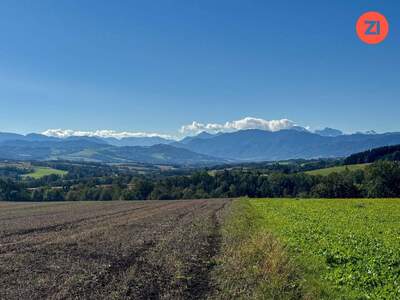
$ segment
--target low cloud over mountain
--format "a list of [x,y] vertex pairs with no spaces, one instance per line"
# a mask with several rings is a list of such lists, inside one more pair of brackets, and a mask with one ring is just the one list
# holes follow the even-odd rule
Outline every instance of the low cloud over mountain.
[[165,139],[169,139],[173,138],[170,135],[155,133],[124,131],[104,130],[86,131],[66,129],[49,129],[41,133],[44,135],[59,138],[65,138],[74,136],[77,137],[87,136],[89,137],[112,138],[116,138],[118,139],[134,137],[140,138],[149,137],[160,137]]
[[269,131],[277,131],[285,129],[290,129],[297,126],[295,122],[287,119],[273,120],[267,120],[259,118],[249,117],[245,118],[224,123],[225,124],[211,123],[204,124],[195,121],[190,124],[181,127],[180,132],[185,135],[197,134],[201,132],[207,132],[211,133],[222,132],[230,132],[248,129],[257,129]]
[[[121,146],[133,146],[138,145],[149,146],[155,144],[163,144],[172,142],[182,140],[186,137],[192,137],[202,133],[216,134],[229,133],[245,130],[250,130],[255,129],[270,132],[274,132],[291,129],[298,131],[311,132],[309,126],[305,127],[300,125],[294,121],[287,119],[266,120],[262,118],[246,117],[238,120],[228,121],[224,123],[203,123],[194,121],[190,124],[184,125],[176,132],[172,132],[168,134],[164,133],[135,131],[119,131],[106,129],[102,130],[92,130],[52,129],[46,130],[41,134],[50,137],[62,138],[75,137],[95,137],[105,139],[111,144]],[[329,136],[334,137],[344,134],[342,131],[328,127],[321,130],[315,130],[314,133],[323,136]],[[377,134],[373,131],[369,131],[370,134]]]
[[216,133],[234,132],[235,131],[250,129],[257,129],[274,132],[285,129],[303,128],[292,121],[287,119],[269,120],[251,117],[246,117],[242,119],[225,122],[224,124],[216,123],[207,123],[207,124],[194,121],[190,124],[184,125],[180,128],[179,133],[166,134],[142,132],[128,131],[103,130],[87,131],[83,130],[61,129],[49,129],[41,133],[44,135],[59,138],[65,138],[75,136],[81,137],[84,136],[106,138],[114,138],[118,139],[131,138],[137,138],[158,137],[169,140],[174,139],[176,140],[182,137],[196,135],[201,132]]

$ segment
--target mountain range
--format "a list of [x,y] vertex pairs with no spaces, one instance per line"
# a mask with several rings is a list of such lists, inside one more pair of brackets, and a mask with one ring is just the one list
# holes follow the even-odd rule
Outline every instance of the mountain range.
[[306,131],[290,130],[282,130],[274,132],[262,130],[251,129],[222,134],[211,138],[203,139],[193,139],[186,143],[175,143],[174,145],[196,152],[216,157],[219,157],[230,160],[251,161],[282,160],[300,158],[310,159],[311,158],[323,158],[344,157],[356,152],[387,145],[400,144],[400,133],[370,134],[363,134],[359,133],[355,134],[347,135],[326,136]]
[[176,141],[166,139],[159,137],[130,137],[121,139],[96,137],[78,137],[58,138],[34,133],[25,135],[21,135],[13,133],[0,133],[0,159],[27,160],[79,160],[115,163],[139,162],[157,164],[198,165],[205,165],[229,162],[252,161],[270,161],[275,160],[343,157],[353,153],[383,146],[400,144],[400,132],[377,134],[373,132],[367,133],[345,134],[336,129],[328,128],[313,133],[300,127],[271,132],[265,130],[251,129],[225,133],[210,134],[205,132]]
[[138,162],[154,164],[199,165],[220,163],[222,160],[181,148],[177,148],[169,145],[160,144],[149,146],[117,146],[111,145],[102,139],[91,137],[73,137],[65,139],[53,139],[55,138],[30,140],[25,138],[18,140],[4,140],[4,136],[0,135],[0,159],[17,160],[59,160],[88,161],[110,163],[121,163]]

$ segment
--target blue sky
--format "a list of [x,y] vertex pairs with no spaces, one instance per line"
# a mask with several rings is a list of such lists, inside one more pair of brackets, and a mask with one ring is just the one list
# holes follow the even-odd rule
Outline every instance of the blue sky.
[[[23,132],[40,132],[50,128],[82,130],[110,129],[120,131],[142,131],[174,133],[183,125],[196,121],[204,123],[223,123],[249,116],[271,120],[287,118],[300,125],[315,128],[329,126],[349,132],[359,130],[400,131],[398,119],[400,112],[400,2],[396,0],[388,1],[350,1],[346,0],[284,1],[221,1],[167,1],[76,1],[50,0],[20,1],[0,1],[0,131]],[[369,10],[375,10],[385,14],[390,23],[389,37],[381,44],[372,46],[361,43],[355,35],[355,22],[360,15]]]

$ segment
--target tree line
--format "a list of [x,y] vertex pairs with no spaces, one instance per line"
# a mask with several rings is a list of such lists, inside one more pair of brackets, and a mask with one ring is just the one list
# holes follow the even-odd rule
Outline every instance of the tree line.
[[371,163],[379,160],[400,161],[400,145],[394,145],[392,146],[387,146],[376,148],[361,152],[353,154],[348,157],[344,160],[344,164],[348,165],[350,164],[354,164]]
[[[212,173],[205,171],[196,172],[190,175],[159,178],[142,177],[127,175],[109,176],[83,180],[78,183],[71,184],[55,176],[40,179],[43,185],[35,188],[28,187],[22,182],[18,182],[8,179],[0,179],[0,200],[17,201],[50,201],[109,200],[150,200],[211,198],[238,197],[244,196],[253,197],[288,197],[311,198],[347,198],[370,197],[400,197],[400,163],[393,161],[378,161],[361,170],[352,171],[348,170],[338,173],[332,173],[326,176],[317,175],[310,175],[303,173],[286,173],[272,171],[268,173],[263,173],[256,170],[223,170]],[[58,180],[61,185],[57,186],[48,183],[49,179]]]

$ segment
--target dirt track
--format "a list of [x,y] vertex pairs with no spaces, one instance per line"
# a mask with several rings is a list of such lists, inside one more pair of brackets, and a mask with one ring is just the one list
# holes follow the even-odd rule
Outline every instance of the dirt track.
[[229,200],[194,200],[188,201],[107,202],[93,203],[18,204],[0,203],[0,299],[129,299],[194,299],[205,298],[212,293],[213,287],[209,275],[213,265],[213,258],[219,246],[219,235],[218,230],[220,219]]

